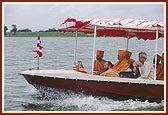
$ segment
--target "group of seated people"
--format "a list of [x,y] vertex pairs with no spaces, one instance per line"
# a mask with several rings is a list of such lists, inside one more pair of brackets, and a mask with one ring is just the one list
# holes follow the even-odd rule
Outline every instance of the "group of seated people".
[[[155,73],[154,66],[149,60],[148,62],[147,55],[145,52],[140,52],[139,55],[139,61],[136,61],[132,59],[131,58],[132,53],[130,51],[126,50],[119,50],[118,53],[118,61],[114,64],[113,65],[111,61],[107,61],[103,59],[104,55],[104,51],[98,50],[97,51],[96,55],[96,59],[94,62],[94,74],[97,75],[110,77],[125,78],[132,78],[143,79],[147,79],[154,80],[155,76],[154,78]],[[157,55],[157,62],[156,79],[159,80],[163,80],[164,78],[164,54],[163,52],[162,56]],[[82,62],[78,61],[78,66],[74,66],[76,67],[75,70],[79,72],[87,73],[84,69]]]

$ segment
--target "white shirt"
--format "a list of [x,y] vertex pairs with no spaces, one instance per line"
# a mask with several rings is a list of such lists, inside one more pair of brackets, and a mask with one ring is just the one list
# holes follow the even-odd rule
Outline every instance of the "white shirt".
[[147,79],[154,80],[154,70],[152,62],[151,64],[147,59],[141,67],[139,67],[139,68],[141,76],[140,78],[143,79]]

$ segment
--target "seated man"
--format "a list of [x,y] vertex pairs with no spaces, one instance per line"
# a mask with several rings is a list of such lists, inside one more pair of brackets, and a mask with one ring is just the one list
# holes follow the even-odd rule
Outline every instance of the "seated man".
[[127,70],[129,67],[131,63],[130,63],[128,59],[126,59],[126,51],[124,50],[119,50],[118,53],[118,61],[115,65],[114,63],[113,69],[115,69],[119,72],[123,72]]
[[133,70],[133,64],[134,60],[132,59],[130,59],[132,53],[127,50],[119,50],[118,53],[118,59],[119,61],[115,64],[113,68],[118,70],[119,71],[119,75],[120,77],[131,78],[136,78],[140,77],[140,73],[138,69],[137,68],[136,74]]
[[104,55],[104,51],[98,50],[97,49],[96,60],[94,62],[94,74],[99,75],[105,71],[104,69],[104,65],[106,61],[104,60],[103,59]]
[[140,64],[137,64],[137,62],[134,62],[133,67],[134,65],[134,70],[135,72],[138,66],[139,66],[140,74],[142,75],[137,79],[147,79],[154,80],[154,71],[153,64],[148,61],[147,58],[147,54],[144,52],[140,52],[139,55],[139,60]]
[[157,74],[156,79],[159,80],[164,80],[164,53],[162,53],[161,62],[161,66],[158,70],[158,73],[155,74]]
[[106,71],[99,75],[103,76],[114,77],[119,77],[119,75],[117,71],[118,70],[112,69],[113,65],[110,61],[108,61],[104,64],[104,68]]

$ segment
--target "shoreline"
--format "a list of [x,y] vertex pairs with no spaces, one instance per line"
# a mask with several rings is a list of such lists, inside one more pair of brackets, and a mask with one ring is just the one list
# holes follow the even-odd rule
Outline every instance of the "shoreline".
[[[7,32],[5,36],[4,34],[4,37],[38,37],[36,36],[45,37],[75,37],[75,33],[68,32],[64,33],[58,32],[17,32],[14,36],[13,32]],[[78,37],[93,37],[93,35],[91,34],[78,33]]]

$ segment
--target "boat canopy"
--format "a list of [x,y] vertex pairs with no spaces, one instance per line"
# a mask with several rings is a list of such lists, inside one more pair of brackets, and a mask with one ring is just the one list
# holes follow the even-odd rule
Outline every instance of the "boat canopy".
[[[76,32],[76,40],[74,48],[74,61],[76,61],[77,41],[78,32],[82,32],[86,34],[94,34],[93,48],[92,61],[92,75],[93,73],[94,66],[95,50],[95,45],[96,37],[123,37],[128,38],[127,41],[127,48],[126,48],[128,51],[128,43],[129,39],[135,37],[139,39],[148,40],[154,40],[156,41],[155,54],[155,64],[157,60],[157,54],[158,38],[163,37],[164,37],[164,23],[159,21],[140,20],[134,19],[123,19],[125,18],[119,19],[114,18],[108,19],[79,19],[79,20],[72,18],[68,18],[61,24],[58,30],[60,32],[65,32],[69,31],[72,32]],[[156,63],[155,66],[155,78],[154,78],[156,81]]]
[[164,24],[163,22],[155,21],[144,20],[130,19],[123,19],[125,18],[119,19],[114,18],[108,19],[79,19],[79,20],[72,18],[68,18],[61,24],[58,30],[60,32],[68,32],[66,31],[74,32],[79,31],[77,32],[82,32],[86,34],[93,34],[94,32],[94,28],[96,25],[96,29],[97,37],[124,37],[129,39],[130,38],[137,37],[138,39],[149,40],[155,40],[156,38],[156,31],[158,31],[158,38],[163,37],[164,37]]

